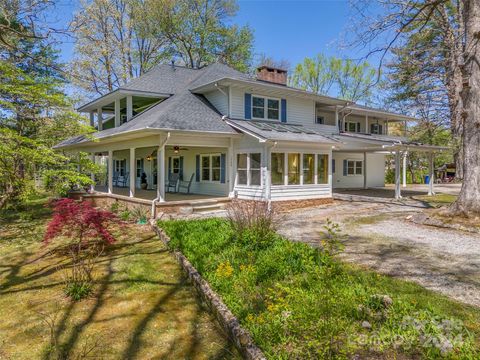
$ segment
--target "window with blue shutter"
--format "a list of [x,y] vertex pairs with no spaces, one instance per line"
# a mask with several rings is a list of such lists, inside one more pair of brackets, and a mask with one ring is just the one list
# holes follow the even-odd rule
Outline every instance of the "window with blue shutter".
[[245,119],[251,119],[251,94],[247,93],[245,93],[244,110],[244,115]]
[[281,99],[281,122],[287,122],[287,103],[286,99]]
[[196,181],[199,182],[200,180],[200,155],[196,155]]
[[220,163],[221,167],[220,172],[220,183],[225,183],[226,177],[226,154],[221,154]]
[[343,161],[343,176],[347,176],[347,170],[348,166],[347,161],[345,158]]
[[361,123],[359,122],[357,122],[357,132],[360,133],[361,131]]

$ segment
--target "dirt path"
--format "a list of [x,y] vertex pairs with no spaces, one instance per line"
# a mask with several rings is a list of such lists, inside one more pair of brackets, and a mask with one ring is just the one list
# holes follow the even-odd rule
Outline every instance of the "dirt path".
[[316,245],[322,236],[323,226],[327,217],[340,224],[348,237],[345,243],[346,247],[343,256],[346,260],[368,266],[376,271],[416,282],[429,289],[437,291],[465,303],[480,306],[480,235],[413,224],[405,219],[408,215],[420,210],[417,206],[358,202],[337,202],[332,206],[326,206],[321,208],[292,211],[285,216],[281,224],[280,232],[291,239]]

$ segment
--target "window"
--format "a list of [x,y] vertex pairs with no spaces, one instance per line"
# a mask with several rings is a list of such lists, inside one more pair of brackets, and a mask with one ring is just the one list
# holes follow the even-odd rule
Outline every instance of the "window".
[[126,162],[126,160],[124,159],[122,160],[114,160],[114,174],[118,176],[125,176]]
[[143,159],[139,158],[140,159],[136,159],[136,177],[139,179],[144,171],[144,164]]
[[180,173],[180,157],[176,156],[177,157],[172,157],[171,170],[171,171],[173,174],[177,174]]
[[325,120],[324,116],[317,115],[315,121],[316,124],[325,124]]
[[285,154],[283,153],[272,153],[271,156],[271,179],[272,185],[284,185],[285,181],[284,179],[285,163]]
[[277,99],[267,98],[256,96],[252,96],[252,118],[263,119],[275,120],[279,120],[280,116],[280,101]]
[[360,132],[359,126],[360,127],[358,123],[354,122],[345,122],[345,131],[348,132]]
[[237,184],[243,185],[247,185],[247,170],[248,172],[247,163],[247,154],[237,154]]
[[250,154],[250,185],[261,185],[261,154],[259,153],[254,153]]
[[212,173],[211,180],[217,182],[221,181],[220,180],[221,168],[221,160],[220,155],[212,155],[211,157],[212,169]]
[[300,184],[300,154],[296,153],[289,153],[288,156],[288,184],[291,185],[295,185]]
[[317,183],[320,184],[328,184],[328,155],[326,154],[320,154],[318,155],[317,164]]
[[221,165],[220,155],[201,155],[201,181],[209,181],[218,182],[220,181]]
[[349,176],[362,175],[363,173],[363,161],[349,160],[347,160],[347,175]]
[[261,153],[251,153],[249,154],[237,154],[237,184],[244,185],[261,185]]
[[303,154],[303,184],[314,184],[314,159],[315,155],[313,154]]
[[382,125],[378,124],[371,124],[370,130],[371,134],[382,134],[383,132]]

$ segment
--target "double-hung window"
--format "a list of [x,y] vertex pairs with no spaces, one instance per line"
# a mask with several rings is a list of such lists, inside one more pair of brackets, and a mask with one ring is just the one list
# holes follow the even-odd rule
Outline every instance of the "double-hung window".
[[241,154],[237,154],[237,184],[242,185],[252,185],[257,186],[261,185],[261,153],[243,153]]
[[359,132],[358,126],[356,122],[345,122],[345,131],[348,132]]
[[215,154],[213,155],[201,155],[201,180],[206,181],[219,182],[220,180],[221,165],[220,154]]
[[256,119],[275,120],[280,120],[280,100],[278,99],[264,97],[258,96],[252,96],[252,118]]
[[363,173],[363,161],[351,160],[347,160],[347,175],[349,176],[362,175]]

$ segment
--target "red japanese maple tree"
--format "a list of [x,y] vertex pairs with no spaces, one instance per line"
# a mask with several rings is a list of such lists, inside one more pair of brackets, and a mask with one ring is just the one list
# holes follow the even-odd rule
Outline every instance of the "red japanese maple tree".
[[99,242],[108,245],[115,242],[115,238],[111,231],[111,226],[116,219],[116,215],[108,211],[101,210],[94,207],[88,202],[80,202],[70,199],[61,199],[53,202],[53,218],[49,223],[44,238],[44,243],[47,244],[53,239],[59,236],[65,236],[74,242],[78,247],[79,252],[84,244],[87,246],[91,242],[97,243]]

